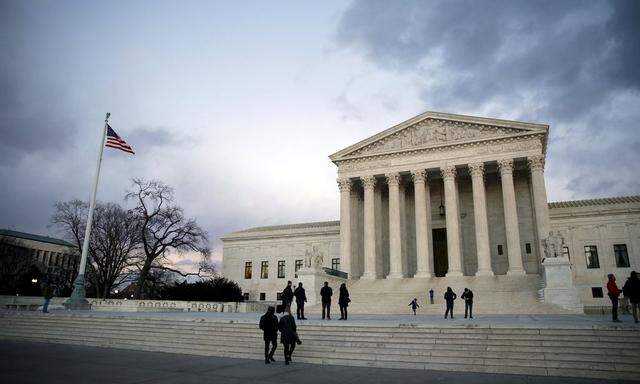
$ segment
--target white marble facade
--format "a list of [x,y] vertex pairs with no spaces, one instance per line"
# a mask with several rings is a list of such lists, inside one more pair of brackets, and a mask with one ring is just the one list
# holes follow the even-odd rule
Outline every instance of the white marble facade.
[[[639,264],[638,226],[640,215],[640,199],[628,201],[624,216],[613,208],[604,208],[610,214],[603,219],[588,202],[576,207],[564,207],[572,203],[548,203],[544,178],[545,153],[549,129],[547,125],[427,112],[329,156],[338,168],[338,186],[340,198],[340,221],[259,228],[236,232],[224,237],[223,266],[225,275],[238,282],[252,300],[259,300],[262,292],[269,301],[290,280],[295,280],[295,261],[303,259],[305,251],[316,245],[325,253],[324,264],[329,267],[339,258],[339,269],[347,273],[350,279],[384,279],[539,274],[542,256],[541,243],[552,228],[558,228],[575,254],[575,281],[585,302],[592,304],[591,287],[612,271],[624,275]],[[576,260],[584,251],[584,244],[597,241],[600,251],[601,271],[588,269]],[[609,260],[615,244],[626,244],[630,266],[619,270],[602,269],[613,265]],[[262,261],[269,261],[269,277],[259,278]],[[285,263],[285,277],[277,278],[278,260]],[[245,265],[251,261],[252,271],[251,278],[245,278]],[[581,217],[575,218],[574,209],[581,209]]]

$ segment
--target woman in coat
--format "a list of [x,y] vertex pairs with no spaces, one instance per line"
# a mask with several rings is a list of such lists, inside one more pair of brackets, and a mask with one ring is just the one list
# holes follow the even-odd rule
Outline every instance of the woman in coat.
[[349,293],[346,287],[346,283],[342,283],[339,290],[339,298],[338,303],[340,308],[341,314],[341,318],[338,320],[347,320],[347,311],[348,303],[350,302]]
[[280,318],[279,323],[279,328],[281,335],[281,342],[284,347],[285,364],[289,365],[293,351],[294,351],[296,343],[300,344],[300,342],[297,333],[297,329],[294,317],[291,314],[291,309],[289,305],[285,309],[285,315]]

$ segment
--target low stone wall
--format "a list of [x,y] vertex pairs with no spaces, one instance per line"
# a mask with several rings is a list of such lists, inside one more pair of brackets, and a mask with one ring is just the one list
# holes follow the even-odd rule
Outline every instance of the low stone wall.
[[[101,299],[89,298],[88,300],[91,305],[91,310],[96,311],[121,312],[264,312],[269,303],[263,302],[213,302],[191,301],[165,300],[139,300],[117,299]],[[36,309],[43,304],[43,298],[30,296],[14,296],[0,295],[0,307],[4,309],[32,310]],[[57,297],[52,299],[50,305],[61,305],[68,299],[65,297]]]

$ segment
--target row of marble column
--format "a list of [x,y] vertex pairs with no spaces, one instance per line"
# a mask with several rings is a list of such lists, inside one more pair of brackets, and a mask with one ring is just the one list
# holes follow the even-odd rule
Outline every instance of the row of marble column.
[[[415,278],[427,278],[433,276],[433,261],[431,237],[431,207],[429,185],[426,169],[410,170],[414,186],[415,202],[416,256],[417,266]],[[507,241],[508,275],[525,275],[521,251],[520,238],[513,175],[513,159],[497,160],[501,178],[505,228]],[[462,266],[461,233],[457,183],[457,165],[447,165],[439,168],[444,185],[448,264],[447,276],[463,276]],[[488,220],[487,214],[484,177],[485,166],[484,162],[466,164],[470,171],[472,182],[477,263],[478,268],[475,276],[489,276],[493,275],[490,253]],[[403,270],[400,195],[400,187],[401,177],[399,172],[394,172],[385,175],[389,190],[389,272],[386,278],[403,278],[408,272]],[[374,189],[378,179],[372,175],[360,176],[364,191],[364,268],[363,279],[375,279],[383,276],[376,259],[376,230],[374,196]],[[538,242],[547,237],[549,230],[549,223],[546,190],[544,180],[544,156],[533,156],[528,159],[532,185]],[[337,179],[341,195],[340,204],[340,221],[341,263],[343,270],[351,276],[353,260],[351,226],[351,210],[350,201],[353,179]]]

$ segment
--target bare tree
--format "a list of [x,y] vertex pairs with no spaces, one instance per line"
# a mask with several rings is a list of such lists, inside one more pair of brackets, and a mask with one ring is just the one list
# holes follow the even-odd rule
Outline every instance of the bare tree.
[[[208,242],[206,232],[197,224],[195,219],[185,217],[182,209],[174,204],[174,198],[173,189],[160,181],[147,181],[140,179],[133,179],[133,189],[127,193],[126,198],[135,202],[136,206],[134,210],[137,216],[142,246],[143,259],[140,264],[140,270],[134,296],[141,299],[144,292],[145,283],[150,279],[150,270],[162,270],[177,273],[184,277],[210,271]],[[184,252],[186,251],[197,252],[202,256],[198,272],[182,272],[177,269],[167,266],[167,255],[172,252]]]
[[[88,251],[87,277],[95,287],[97,296],[103,298],[107,298],[113,287],[117,286],[131,278],[136,260],[136,253],[140,243],[138,224],[135,214],[114,203],[97,203],[94,214],[94,219]],[[79,200],[73,200],[68,202],[59,202],[55,204],[55,211],[51,219],[52,223],[62,230],[67,238],[75,243],[80,251],[83,243],[88,208],[88,204]]]

